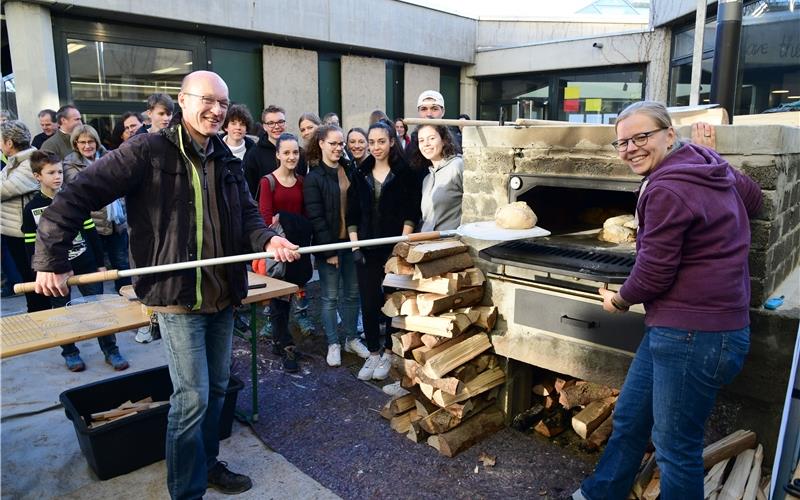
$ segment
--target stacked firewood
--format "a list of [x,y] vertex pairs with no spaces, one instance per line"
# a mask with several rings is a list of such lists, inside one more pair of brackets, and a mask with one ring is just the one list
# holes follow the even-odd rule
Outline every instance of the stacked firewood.
[[444,455],[452,457],[504,426],[504,414],[495,404],[500,385],[505,382],[505,375],[497,357],[488,351],[492,348],[488,333],[496,323],[497,309],[493,306],[481,306],[485,281],[483,273],[475,267],[466,245],[456,239],[427,243],[398,243],[385,267],[387,273],[383,285],[400,290],[388,296],[383,311],[399,331],[393,334],[393,373],[410,393],[387,402],[380,414],[390,420],[391,427],[416,442],[426,442]]
[[538,384],[534,385],[533,390],[535,402],[531,408],[516,416],[512,425],[519,430],[526,430],[532,427],[537,432],[548,437],[556,437],[571,427],[583,439],[582,446],[589,451],[596,451],[605,443],[611,432],[611,416],[619,391],[603,385],[551,374],[542,377]]

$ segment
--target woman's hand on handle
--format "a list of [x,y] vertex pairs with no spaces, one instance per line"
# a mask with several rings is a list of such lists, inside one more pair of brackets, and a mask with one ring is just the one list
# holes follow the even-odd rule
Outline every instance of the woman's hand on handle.
[[41,272],[37,272],[35,288],[35,293],[52,297],[66,297],[69,293],[69,286],[67,285],[67,281],[74,273],[71,271],[64,273]]

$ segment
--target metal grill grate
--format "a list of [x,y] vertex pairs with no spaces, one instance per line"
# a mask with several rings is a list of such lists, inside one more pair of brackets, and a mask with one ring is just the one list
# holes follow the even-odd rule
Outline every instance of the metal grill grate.
[[542,240],[523,240],[503,243],[479,251],[480,257],[494,263],[545,271],[610,283],[622,283],[628,276],[635,262],[634,256],[582,246],[570,246],[566,244],[547,243]]

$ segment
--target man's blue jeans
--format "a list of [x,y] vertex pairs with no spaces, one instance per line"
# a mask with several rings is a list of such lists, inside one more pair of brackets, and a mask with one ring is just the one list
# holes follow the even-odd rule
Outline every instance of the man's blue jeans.
[[613,431],[605,451],[593,474],[582,483],[581,492],[586,499],[596,500],[626,499],[651,436],[656,449],[656,459],[660,471],[661,499],[666,500],[685,500],[703,498],[703,468],[702,455],[704,427],[721,386],[730,382],[741,369],[749,347],[749,327],[740,330],[720,332],[702,332],[660,327],[648,327],[629,370],[613,415]]
[[172,499],[200,499],[206,491],[208,469],[216,464],[219,450],[219,420],[230,376],[231,347],[233,324],[233,308],[229,307],[220,312],[211,314],[172,314],[158,313],[159,326],[166,348],[169,370],[173,386],[168,417],[166,444],[167,482]]
[[337,307],[342,319],[342,324],[345,334],[345,341],[358,337],[356,326],[360,297],[354,259],[350,249],[337,251],[339,259],[339,268],[328,263],[323,259],[318,260],[318,271],[321,287],[321,317],[325,331],[328,345],[341,343],[337,331]]

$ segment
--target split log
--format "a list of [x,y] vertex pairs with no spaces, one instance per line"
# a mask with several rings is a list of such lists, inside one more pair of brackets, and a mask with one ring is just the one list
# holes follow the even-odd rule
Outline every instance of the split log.
[[437,260],[441,260],[447,257],[462,253],[466,253],[469,249],[467,245],[456,239],[447,239],[443,240],[422,243],[408,247],[408,250],[405,256],[400,255],[410,264],[415,264]]
[[477,326],[486,331],[491,331],[496,323],[498,313],[496,306],[479,306],[475,307],[472,307],[456,309],[452,312],[468,314],[471,312],[478,312],[478,319],[473,323]]
[[421,391],[427,399],[432,400],[435,390],[432,385],[420,382],[417,382],[417,385]]
[[446,313],[439,316],[399,316],[392,318],[392,327],[399,329],[410,331],[417,331],[449,338],[453,338],[466,330],[478,317],[478,313],[463,314],[465,313]]
[[462,381],[454,377],[447,377],[436,379],[428,377],[423,371],[418,363],[413,360],[404,360],[402,372],[405,375],[415,380],[416,384],[423,384],[431,386],[432,388],[441,390],[449,394],[456,394],[463,386]]
[[651,480],[643,492],[642,496],[642,500],[658,500],[660,493],[660,477],[657,470],[656,470]]
[[407,434],[410,428],[412,423],[420,420],[416,412],[415,407],[406,412],[393,417],[390,421],[390,427],[398,433]]
[[565,431],[569,425],[566,411],[562,408],[558,408],[547,412],[539,422],[534,426],[534,430],[547,437],[554,437]]
[[576,379],[568,378],[557,377],[554,383],[554,387],[557,393],[561,392],[566,388],[574,385],[577,381]]
[[463,278],[462,280],[464,284],[463,286],[479,286],[483,285],[485,281],[485,277],[482,271],[478,268],[469,268],[459,273]]
[[488,400],[481,398],[476,398],[474,403],[470,399],[465,405],[455,404],[438,410],[430,414],[419,422],[421,427],[430,434],[440,434],[448,431],[454,428],[470,416],[475,414],[492,405],[493,401]]
[[424,334],[421,336],[421,340],[424,345],[431,348],[435,347],[449,340],[448,338],[435,335],[428,334]]
[[424,365],[427,361],[429,359],[448,348],[453,346],[471,337],[472,333],[468,332],[449,339],[445,338],[445,341],[433,347],[429,347],[424,345],[412,351],[412,355],[419,364]]
[[493,368],[499,365],[498,357],[491,353],[484,353],[469,362],[473,364],[476,368],[478,372]]
[[526,432],[539,422],[545,413],[545,409],[543,405],[535,403],[532,407],[515,416],[511,423],[511,427],[522,432]]
[[449,457],[453,457],[460,452],[465,450],[485,437],[494,433],[504,427],[504,417],[503,412],[494,406],[492,406],[471,417],[455,428],[447,432],[429,437],[428,444],[435,448],[442,454]]
[[737,430],[729,435],[705,447],[703,451],[703,455],[704,469],[709,469],[715,464],[727,458],[730,458],[739,454],[744,450],[755,447],[757,443],[757,436],[753,431]]
[[447,295],[452,294],[461,288],[474,285],[468,284],[464,284],[463,280],[467,278],[457,275],[449,275],[442,277],[435,277],[417,280],[411,276],[394,274],[386,274],[382,284],[383,286],[405,290],[411,290]]
[[427,438],[429,435],[420,425],[420,421],[412,422],[406,435],[407,438],[416,443],[426,442]]
[[388,273],[401,275],[413,275],[414,271],[414,266],[405,261],[402,257],[394,256],[389,258],[384,266],[384,270],[388,275]]
[[594,452],[598,451],[603,444],[608,440],[612,432],[613,424],[613,416],[608,416],[581,444],[586,451]]
[[632,487],[632,491],[636,498],[641,499],[647,486],[653,477],[657,467],[655,453],[651,453],[647,459],[644,462],[636,476]]
[[426,316],[435,315],[449,310],[454,308],[470,306],[479,303],[482,299],[484,291],[483,287],[473,287],[465,288],[451,295],[444,295],[429,293],[422,293],[417,296],[416,304],[420,315]]
[[393,292],[387,298],[381,310],[386,316],[391,317],[399,316],[401,313],[402,304],[407,300],[416,296],[416,292],[405,290]]
[[761,477],[761,467],[763,460],[763,448],[760,443],[756,449],[750,473],[746,485],[743,496],[743,500],[755,500]]
[[423,345],[421,341],[421,334],[418,332],[406,332],[400,334],[399,338],[402,349],[404,353],[408,353],[414,349]]
[[564,387],[560,392],[559,401],[565,409],[570,409],[577,406],[585,406],[594,401],[618,395],[619,391],[606,386],[590,382],[580,381],[568,387]]
[[582,410],[572,418],[572,426],[575,431],[581,438],[585,439],[604,421],[610,416],[614,407],[616,401],[616,397],[611,397],[591,402]]
[[[406,258],[409,252],[414,246],[424,245],[432,242],[427,240],[425,241],[419,241],[413,242],[411,241],[399,242],[393,247],[392,254],[394,256],[402,257],[404,259]],[[460,241],[456,238],[447,238],[445,239],[437,240],[437,242],[442,243],[447,243],[449,244],[453,242],[460,243]]]
[[713,494],[718,494],[723,485],[725,474],[724,474],[727,466],[731,458],[727,458],[711,467],[711,468],[704,478],[704,498],[708,498]]
[[400,316],[414,316],[419,315],[419,312],[417,302],[418,295],[416,296],[407,298],[402,304],[400,310]]
[[466,252],[456,254],[433,260],[423,261],[414,265],[413,279],[421,279],[428,278],[456,271],[460,271],[472,267],[474,264],[473,258]]
[[440,390],[435,391],[433,395],[432,401],[441,407],[447,406],[453,403],[461,402],[478,395],[500,385],[505,382],[505,375],[502,369],[497,368],[486,371],[480,374],[473,380],[463,385],[463,388],[454,395],[447,394]]
[[411,409],[415,407],[415,396],[412,394],[408,394],[392,399],[389,403],[389,411],[392,416],[396,416],[406,412]]
[[440,408],[434,404],[428,399],[423,397],[416,398],[415,405],[418,415],[424,418],[428,416],[432,413],[439,410]]
[[755,450],[751,449],[746,449],[737,456],[733,467],[718,497],[719,500],[738,500],[742,498],[750,474],[754,459]]
[[483,352],[491,348],[491,343],[488,337],[485,333],[480,333],[468,337],[460,342],[446,348],[437,354],[427,360],[423,367],[425,374],[432,378],[440,378],[448,372],[478,356]]
[[557,394],[555,387],[555,377],[551,376],[547,376],[542,379],[540,383],[534,385],[533,389],[533,393],[536,395],[545,397],[550,396]]
[[470,363],[468,363],[453,370],[452,375],[455,378],[465,383],[466,383],[474,379],[479,373],[476,366]]

